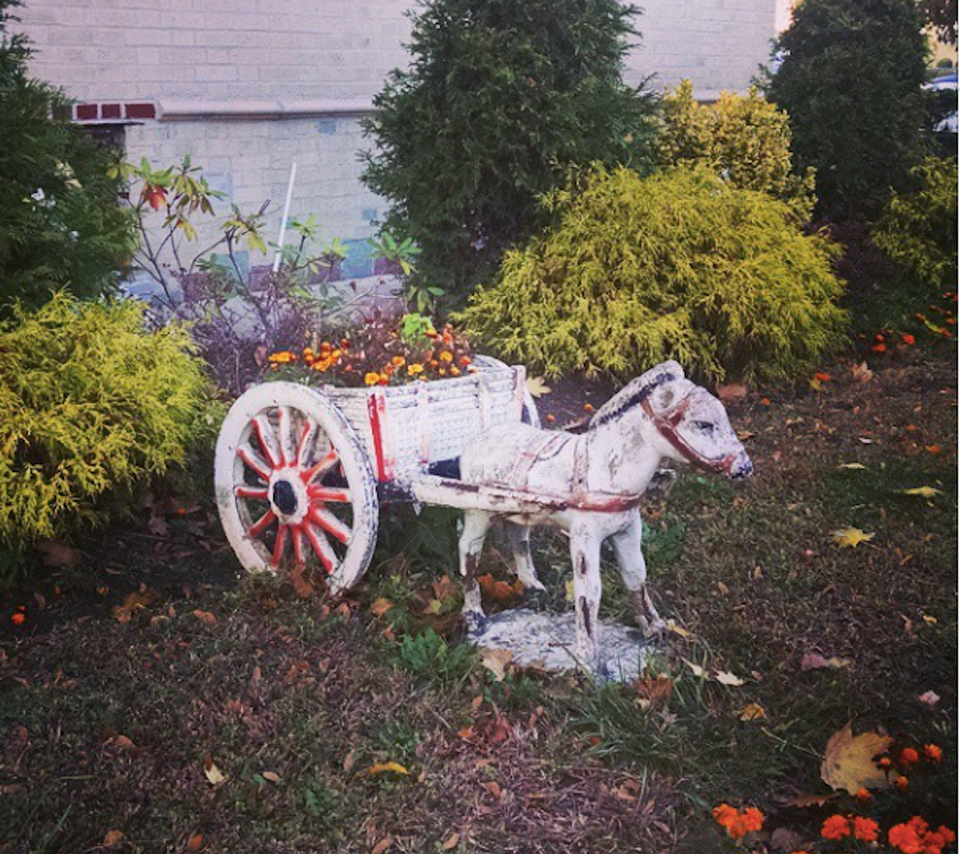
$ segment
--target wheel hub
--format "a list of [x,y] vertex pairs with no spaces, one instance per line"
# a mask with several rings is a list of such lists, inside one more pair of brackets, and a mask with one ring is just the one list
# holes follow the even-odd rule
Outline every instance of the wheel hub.
[[297,511],[297,499],[292,486],[287,480],[279,480],[274,484],[272,494],[272,502],[277,509],[285,516],[291,516]]
[[282,524],[291,525],[299,524],[307,514],[311,505],[311,501],[297,469],[291,467],[275,470],[270,480],[268,491],[270,505]]

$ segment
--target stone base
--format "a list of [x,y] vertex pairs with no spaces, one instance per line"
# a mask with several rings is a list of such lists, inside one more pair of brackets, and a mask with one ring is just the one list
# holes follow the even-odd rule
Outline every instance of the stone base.
[[[480,648],[509,650],[512,655],[511,662],[521,667],[533,667],[550,673],[584,669],[575,656],[576,629],[574,613],[554,614],[533,611],[521,608],[502,612],[489,617],[480,631],[471,632],[468,638]],[[628,682],[637,679],[645,667],[650,643],[637,629],[600,621],[599,638],[601,653],[601,672],[590,675],[605,680]]]

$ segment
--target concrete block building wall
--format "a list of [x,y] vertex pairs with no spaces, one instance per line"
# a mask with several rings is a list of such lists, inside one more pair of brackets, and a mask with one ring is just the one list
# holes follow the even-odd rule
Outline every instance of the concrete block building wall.
[[[272,240],[277,230],[291,162],[298,162],[298,177],[292,208],[294,215],[316,214],[327,236],[352,241],[348,275],[362,275],[370,263],[364,242],[386,205],[360,183],[359,152],[369,143],[362,138],[360,119],[391,69],[406,66],[410,0],[164,0],[29,0],[20,11],[21,25],[34,44],[33,74],[63,87],[77,103],[76,117],[86,123],[123,125],[125,150],[132,161],[145,156],[155,165],[174,163],[188,153],[228,198],[219,208],[226,213],[232,201],[248,212],[271,200],[266,232]],[[655,74],[649,85],[659,88],[690,77],[700,98],[713,98],[722,89],[745,90],[759,63],[768,59],[777,0],[647,0],[638,24],[643,40],[629,55],[627,80],[634,84]]]

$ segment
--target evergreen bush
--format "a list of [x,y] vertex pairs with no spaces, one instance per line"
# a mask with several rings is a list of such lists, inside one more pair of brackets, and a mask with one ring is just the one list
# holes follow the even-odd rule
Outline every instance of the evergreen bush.
[[69,103],[60,91],[29,76],[27,65],[31,51],[24,35],[7,33],[16,2],[0,0],[0,316],[7,314],[14,299],[35,307],[50,298],[51,292],[63,286],[81,297],[101,295],[117,278],[117,271],[135,246],[131,223],[118,204],[119,182],[106,174],[112,157],[83,130],[60,116],[69,113]]
[[791,154],[791,131],[787,114],[765,99],[757,87],[751,87],[746,96],[724,91],[714,104],[701,104],[694,100],[692,82],[683,79],[674,91],[667,91],[661,103],[662,128],[657,140],[659,160],[663,166],[704,165],[735,187],[766,192],[793,203],[802,216],[809,217],[815,202],[813,169],[807,169],[802,179],[793,173]]
[[198,437],[211,434],[213,417],[207,408],[206,383],[200,361],[191,355],[188,334],[174,325],[147,333],[142,326],[143,306],[132,301],[114,304],[82,303],[63,291],[37,311],[15,306],[12,317],[0,325],[0,544],[16,549],[41,538],[65,535],[78,528],[106,520],[110,494],[183,461],[185,452]]
[[929,102],[921,87],[924,82],[928,46],[916,0],[804,0],[794,8],[791,26],[778,38],[777,47],[785,55],[781,67],[766,83],[767,95],[790,116],[795,166],[800,173],[812,166],[816,171],[816,190],[823,212],[836,216],[872,218],[882,208],[891,190],[906,186],[910,170],[922,156],[924,126]]
[[956,289],[958,270],[958,198],[957,194],[958,170],[956,160],[929,158],[914,170],[916,185],[913,191],[893,195],[873,232],[873,239],[878,247],[908,271],[915,282],[928,289]]
[[821,234],[805,234],[792,207],[761,192],[734,188],[703,168],[678,168],[644,178],[625,168],[610,169],[597,168],[582,192],[556,191],[545,200],[558,224],[523,249],[507,252],[498,283],[478,290],[461,316],[471,336],[551,377],[567,371],[603,372],[620,379],[634,376],[666,358],[676,359],[695,375],[711,378],[772,380],[802,376],[840,339],[846,316],[835,304],[842,287],[830,269],[838,249]]
[[621,72],[636,9],[617,0],[428,0],[413,20],[410,69],[394,72],[375,100],[376,114],[364,127],[375,143],[363,176],[368,186],[391,203],[386,229],[409,237],[422,248],[417,274],[424,281],[457,297],[494,270],[505,248],[529,237],[544,221],[536,196],[564,184],[569,170],[595,162],[645,164],[650,158],[652,98],[647,92],[623,85]]

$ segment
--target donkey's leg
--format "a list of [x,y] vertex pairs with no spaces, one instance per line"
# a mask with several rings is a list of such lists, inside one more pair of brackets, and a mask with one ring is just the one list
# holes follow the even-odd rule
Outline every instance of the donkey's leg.
[[463,528],[459,541],[460,570],[464,580],[464,603],[462,611],[468,631],[476,631],[481,629],[486,618],[482,607],[480,590],[476,578],[476,572],[485,540],[491,524],[490,514],[477,510],[468,510],[464,512]]
[[546,589],[538,579],[535,566],[532,559],[530,545],[531,527],[507,521],[506,527],[515,563],[517,576],[526,588],[531,588],[542,591]]
[[642,526],[639,511],[635,511],[634,517],[626,529],[612,537],[613,544],[622,576],[630,596],[638,624],[645,635],[650,636],[660,632],[665,626],[652,602],[646,587],[646,569],[645,560],[641,550]]
[[573,526],[570,531],[570,548],[573,571],[576,624],[576,657],[585,666],[596,673],[600,667],[599,622],[599,608],[601,593],[600,564],[600,552],[601,540],[592,526],[587,523]]

